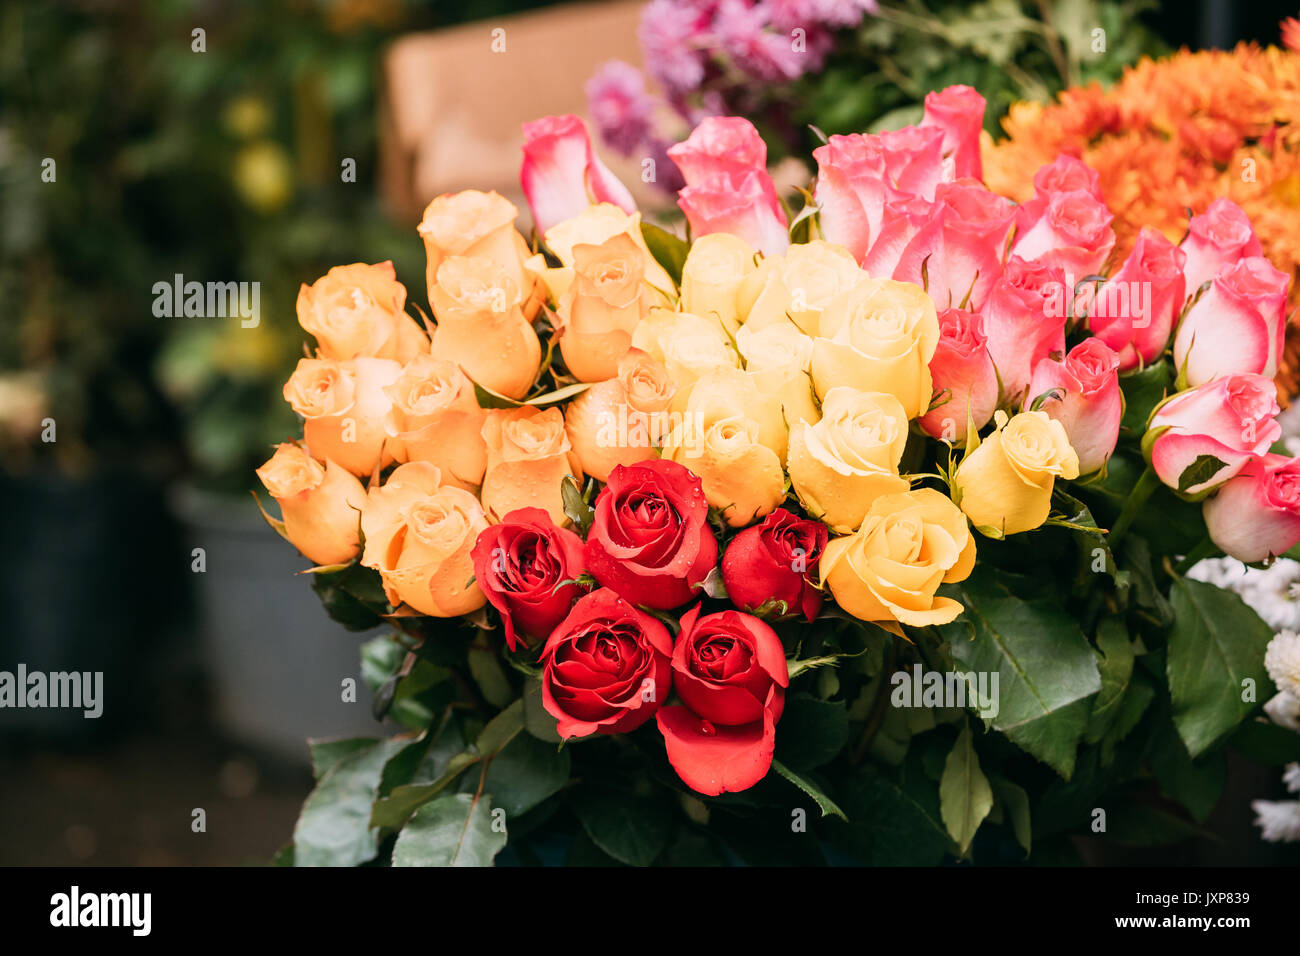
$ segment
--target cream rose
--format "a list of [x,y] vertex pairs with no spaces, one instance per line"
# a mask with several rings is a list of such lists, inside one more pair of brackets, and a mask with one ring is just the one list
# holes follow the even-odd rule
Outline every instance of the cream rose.
[[746,279],[741,292],[741,302],[745,309],[745,324],[757,328],[791,322],[807,335],[819,335],[821,314],[830,303],[868,278],[849,251],[840,246],[820,240],[791,245],[784,255],[767,258]]
[[365,357],[392,359],[404,363],[429,349],[428,339],[414,319],[405,312],[407,290],[398,280],[391,260],[373,265],[361,263],[334,267],[312,285],[301,285],[295,310],[301,327],[316,338],[318,356],[325,359],[344,360]]
[[561,526],[569,522],[563,508],[562,483],[564,476],[571,475],[581,484],[583,473],[566,435],[563,414],[557,406],[544,409],[526,406],[507,410],[494,409],[487,412],[482,432],[487,448],[487,461],[481,495],[483,507],[495,522],[517,508],[536,507],[545,509],[555,524]]
[[440,469],[444,483],[475,491],[482,482],[486,461],[486,447],[481,432],[486,413],[478,404],[472,384],[454,363],[423,354],[407,364],[395,382],[384,389],[393,404],[385,420],[385,430],[390,439],[390,450],[398,462],[428,461]]
[[401,366],[393,360],[361,358],[345,362],[303,358],[283,388],[284,398],[304,420],[304,440],[311,454],[319,460],[331,459],[355,475],[365,477],[393,462],[393,454],[387,443],[385,421],[392,404],[385,390],[401,374]]
[[683,266],[681,286],[681,303],[684,311],[715,319],[728,334],[735,335],[746,315],[740,306],[740,291],[745,279],[757,269],[755,250],[740,237],[720,232],[699,237],[692,245]]

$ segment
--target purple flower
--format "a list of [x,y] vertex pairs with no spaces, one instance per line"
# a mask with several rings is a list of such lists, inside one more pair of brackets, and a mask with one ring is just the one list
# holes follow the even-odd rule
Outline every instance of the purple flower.
[[763,5],[768,8],[772,24],[787,33],[796,28],[808,30],[815,27],[843,28],[856,26],[862,22],[865,14],[874,14],[878,9],[876,0],[764,0]]
[[623,61],[614,60],[606,63],[589,79],[585,87],[591,116],[603,141],[624,156],[631,156],[651,134],[653,103],[646,90],[644,77],[640,70]]
[[767,31],[770,20],[770,11],[763,5],[750,5],[744,0],[721,0],[713,22],[713,34],[717,43],[733,60],[738,68],[757,79],[767,82],[789,81],[798,78],[811,66],[805,51],[797,48],[791,35]]
[[705,63],[700,47],[712,13],[712,4],[701,4],[671,0],[653,0],[642,11],[639,29],[639,41],[649,70],[670,98],[696,89],[704,79]]

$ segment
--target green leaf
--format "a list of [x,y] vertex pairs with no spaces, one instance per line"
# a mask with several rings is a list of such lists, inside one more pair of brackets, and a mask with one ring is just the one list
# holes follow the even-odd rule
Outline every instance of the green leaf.
[[493,794],[496,805],[505,810],[508,820],[521,815],[541,803],[561,789],[568,780],[571,768],[570,750],[558,750],[554,745],[543,742],[528,734],[519,734],[494,757],[485,776],[484,788]]
[[563,742],[557,730],[557,719],[544,709],[542,694],[542,682],[537,679],[531,679],[525,683],[523,702],[525,728],[529,734],[542,741],[554,744]]
[[1178,491],[1185,493],[1191,488],[1209,481],[1223,469],[1229,466],[1214,455],[1203,454],[1197,456],[1195,460],[1182,471],[1178,480]]
[[781,776],[792,783],[815,801],[820,809],[822,817],[834,816],[847,821],[845,814],[818,786],[806,777],[799,774],[787,767],[778,760],[773,759],[772,768]]
[[922,801],[916,793],[902,787],[872,765],[864,765],[856,775],[839,788],[840,802],[853,823],[840,828],[845,843],[871,866],[931,866],[941,862],[950,847],[950,840],[939,817],[937,790],[933,791],[930,800]]
[[775,755],[778,760],[797,771],[811,770],[832,760],[845,745],[848,735],[848,714],[844,701],[826,701],[800,694],[787,697],[776,740]]
[[1084,738],[1088,743],[1097,744],[1114,723],[1133,674],[1135,651],[1122,620],[1109,616],[1099,623],[1096,637],[1098,664],[1101,680],[1101,690],[1093,700]]
[[516,737],[524,728],[523,700],[516,701],[498,714],[483,728],[475,742],[475,748],[480,756],[491,757],[498,753]]
[[945,763],[940,783],[941,816],[949,834],[957,844],[962,854],[966,854],[977,830],[993,806],[993,794],[988,781],[981,769],[975,752],[971,730],[967,722],[963,727]]
[[1244,722],[1230,739],[1230,745],[1248,759],[1257,763],[1272,766],[1282,766],[1294,762],[1300,762],[1300,734],[1262,719],[1256,719]]
[[965,609],[955,622],[940,628],[961,670],[998,675],[998,714],[989,721],[1017,745],[1050,766],[1067,780],[1073,771],[1078,741],[1087,721],[1089,706],[1086,699],[1101,689],[1101,680],[1093,650],[1073,619],[1053,598],[1039,597],[1026,601],[1012,594],[994,576],[994,571],[978,571],[954,590]]
[[1151,770],[1164,794],[1184,806],[1198,823],[1204,823],[1222,795],[1227,779],[1226,755],[1221,749],[1204,755],[1199,760],[1193,761],[1171,722],[1166,718],[1162,729],[1153,743],[1150,760]]
[[565,514],[579,530],[584,539],[594,519],[594,509],[584,501],[582,493],[573,477],[569,475],[565,475],[562,480],[562,501]]
[[1031,853],[1032,841],[1032,833],[1029,796],[1022,787],[1000,776],[992,775],[989,782],[997,799],[1005,809],[1007,815],[1010,819],[1012,830],[1018,842],[1024,849],[1027,855]]
[[654,225],[643,220],[641,224],[642,233],[650,253],[679,287],[681,283],[682,271],[690,247],[684,240]]
[[606,786],[586,785],[574,790],[569,799],[569,804],[589,837],[603,851],[615,859],[633,866],[649,866],[666,846],[672,831],[672,817],[670,808],[664,801],[636,796]]
[[[1192,758],[1198,757],[1246,718],[1273,690],[1263,662],[1266,647],[1273,635],[1271,629],[1236,594],[1203,582],[1182,578],[1174,582],[1171,596],[1176,618],[1169,634],[1166,665],[1175,725]],[[1252,700],[1243,700],[1248,681],[1253,682]]]
[[478,756],[461,752],[450,759],[442,776],[430,783],[415,783],[394,787],[389,794],[374,803],[370,819],[372,826],[384,830],[400,829],[415,810],[432,800],[454,783],[467,768],[479,762]]
[[510,703],[514,696],[514,692],[502,668],[495,651],[484,642],[478,640],[468,648],[468,663],[471,676],[487,701],[497,707],[504,707]]
[[1142,435],[1146,429],[1146,425],[1152,411],[1164,398],[1173,381],[1173,373],[1169,364],[1161,361],[1140,371],[1120,376],[1119,383],[1124,396],[1124,411],[1121,427],[1132,435]]
[[378,851],[377,831],[371,827],[371,807],[379,793],[383,770],[388,760],[410,742],[402,738],[381,741],[341,757],[327,771],[305,802],[294,830],[294,858],[296,866],[354,866],[372,859]]
[[319,781],[329,769],[343,757],[377,743],[380,738],[368,737],[344,738],[312,739],[307,740],[315,780]]
[[393,850],[393,866],[438,866],[442,867],[491,866],[495,856],[506,846],[507,836],[504,824],[493,820],[492,798],[487,794],[456,793],[443,795],[420,808],[399,834]]

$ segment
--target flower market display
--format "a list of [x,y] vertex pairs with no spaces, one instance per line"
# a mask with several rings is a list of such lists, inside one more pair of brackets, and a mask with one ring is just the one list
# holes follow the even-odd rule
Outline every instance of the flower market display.
[[1300,460],[1276,452],[1279,406],[1272,381],[1282,349],[1289,276],[1264,255],[1250,215],[1225,195],[1202,196],[1178,244],[1156,219],[1118,247],[1106,178],[1065,152],[1025,172],[1014,203],[982,182],[983,97],[967,86],[929,93],[921,124],[889,132],[833,136],[813,151],[817,181],[796,212],[776,193],[759,133],[741,117],[708,117],[667,154],[680,172],[688,240],[645,222],[573,116],[526,123],[521,179],[537,228],[526,238],[509,200],[473,189],[435,198],[418,227],[427,257],[425,310],[386,263],[338,266],[300,291],[297,317],[312,339],[283,393],[304,424],[257,472],[282,517],[268,519],[314,566],[308,575],[330,615],[357,631],[387,627],[361,649],[377,715],[400,725],[395,736],[312,742],[317,784],[279,861],[298,865],[547,863],[718,864],[1068,861],[1081,834],[1124,845],[1172,840],[1198,830],[1224,790],[1228,749],[1266,764],[1285,763],[1291,735],[1262,716],[1285,665],[1264,660],[1274,631],[1235,594],[1185,573],[1201,558],[1222,554],[1264,565],[1300,541]]

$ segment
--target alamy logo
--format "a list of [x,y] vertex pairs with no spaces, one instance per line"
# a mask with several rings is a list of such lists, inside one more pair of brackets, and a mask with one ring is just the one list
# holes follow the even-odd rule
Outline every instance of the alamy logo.
[[999,714],[999,684],[1000,674],[996,672],[924,671],[918,662],[911,671],[896,671],[891,678],[892,690],[890,700],[894,707],[939,708],[963,708],[970,706],[983,718],[992,720]]
[[25,664],[19,663],[15,672],[0,669],[0,708],[56,708],[83,709],[83,716],[92,719],[100,717],[103,709],[102,687],[103,672],[54,672],[28,671]]
[[50,925],[56,927],[131,927],[134,936],[149,936],[151,929],[151,893],[81,893],[78,886],[73,885],[68,893],[56,893],[51,898]]
[[170,318],[181,317],[218,318],[239,317],[243,328],[256,328],[260,321],[260,282],[211,282],[186,281],[178,272],[172,282],[158,281],[151,287],[154,295],[153,316]]

